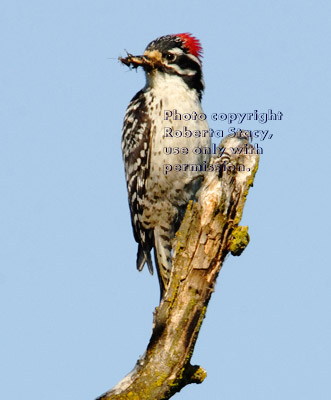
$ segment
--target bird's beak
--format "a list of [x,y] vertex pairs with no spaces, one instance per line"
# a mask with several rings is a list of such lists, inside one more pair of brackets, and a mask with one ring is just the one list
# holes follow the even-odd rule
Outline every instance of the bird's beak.
[[151,70],[158,67],[162,65],[162,54],[158,51],[153,50],[155,51],[145,51],[144,55],[138,56],[134,56],[131,54],[127,53],[127,57],[123,58],[119,56],[119,61],[128,66],[130,66],[134,68],[139,68],[137,67],[141,66],[146,70]]

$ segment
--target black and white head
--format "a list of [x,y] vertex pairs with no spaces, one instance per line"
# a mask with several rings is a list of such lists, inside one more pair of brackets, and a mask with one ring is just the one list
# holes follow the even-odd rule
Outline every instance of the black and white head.
[[189,33],[183,33],[181,34],[167,35],[158,38],[150,43],[142,56],[134,56],[130,54],[125,58],[120,58],[120,61],[126,65],[136,68],[142,66],[146,72],[148,81],[152,86],[154,77],[162,75],[166,77],[174,76],[181,77],[188,87],[197,91],[199,98],[201,98],[204,87],[204,83],[202,73],[202,64],[201,60],[202,54],[202,48],[199,41]]

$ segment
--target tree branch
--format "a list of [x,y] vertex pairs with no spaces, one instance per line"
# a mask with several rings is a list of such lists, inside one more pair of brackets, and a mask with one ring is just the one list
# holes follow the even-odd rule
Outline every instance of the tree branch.
[[240,255],[249,242],[247,227],[239,227],[248,190],[253,184],[254,176],[257,170],[259,157],[254,148],[245,137],[245,132],[238,132],[235,137],[227,137],[220,143],[218,156],[212,159],[197,201],[188,205],[186,214],[173,244],[173,266],[169,286],[154,314],[153,332],[145,354],[138,360],[133,371],[108,392],[101,396],[98,400],[110,399],[114,400],[127,399],[133,400],[152,399],[168,399],[185,386],[191,383],[200,383],[206,378],[206,372],[201,366],[191,366],[190,361],[202,322],[221,267],[227,254]]

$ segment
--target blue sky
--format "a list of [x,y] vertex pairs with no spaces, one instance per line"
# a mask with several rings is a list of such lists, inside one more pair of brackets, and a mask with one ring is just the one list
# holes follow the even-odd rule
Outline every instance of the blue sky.
[[131,231],[120,145],[122,121],[128,101],[144,84],[143,72],[130,71],[116,60],[127,51],[140,54],[151,40],[168,33],[191,32],[200,39],[204,49],[203,65],[206,88],[202,105],[212,128],[227,130],[229,124],[210,120],[211,113],[282,111],[284,119],[262,125],[257,122],[230,125],[251,129],[268,129],[273,137],[259,142],[264,151],[254,185],[249,194],[242,223],[249,225],[251,242],[240,258],[228,257],[221,273],[196,345],[193,362],[206,368],[208,375],[203,385],[190,385],[174,397],[180,399],[323,399],[330,398],[331,272],[328,264],[330,179],[329,172],[330,135],[328,131],[330,110],[330,3],[326,1],[186,1],[142,1],[131,3],[104,1],[2,1],[0,7],[0,35],[1,63],[0,88],[0,398],[50,399],[93,399],[117,383],[133,366],[146,347],[151,333],[153,311],[159,296],[157,279],[135,269],[136,245]]

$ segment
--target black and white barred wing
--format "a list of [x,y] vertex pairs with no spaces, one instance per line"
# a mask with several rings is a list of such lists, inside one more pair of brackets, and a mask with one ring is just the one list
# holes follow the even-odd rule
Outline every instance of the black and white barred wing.
[[150,140],[151,122],[148,117],[144,93],[141,91],[134,96],[129,105],[124,118],[124,122],[122,134],[122,150],[124,162],[126,178],[131,219],[135,239],[138,244],[137,263],[138,270],[142,270],[143,266],[147,262],[149,270],[153,274],[153,267],[151,259],[150,252],[153,246],[153,231],[144,229],[141,221],[143,210],[143,202],[146,191],[146,181],[148,176],[150,157]]

